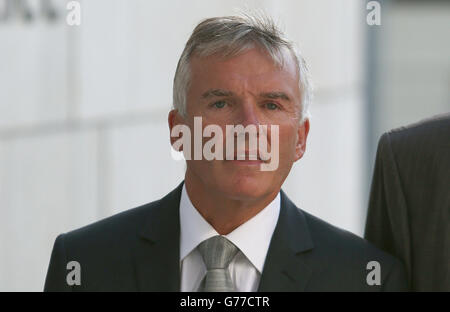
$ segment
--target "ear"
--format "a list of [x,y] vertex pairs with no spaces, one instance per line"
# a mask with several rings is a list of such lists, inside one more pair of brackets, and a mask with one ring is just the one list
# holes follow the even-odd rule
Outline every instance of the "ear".
[[309,119],[306,119],[299,127],[298,129],[296,146],[295,151],[295,156],[294,161],[296,161],[303,157],[306,147],[307,137],[309,132],[310,126]]
[[168,115],[168,123],[170,132],[170,142],[172,146],[181,136],[177,137],[173,137],[171,134],[172,134],[172,130],[175,126],[180,124],[184,124],[184,119],[183,119],[178,111],[179,110],[174,109],[170,111]]

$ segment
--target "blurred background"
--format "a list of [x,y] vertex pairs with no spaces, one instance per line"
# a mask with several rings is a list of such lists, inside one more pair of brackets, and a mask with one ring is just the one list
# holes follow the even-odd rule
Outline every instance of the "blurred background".
[[81,11],[81,25],[70,26],[67,21],[68,11],[65,0],[0,0],[0,291],[42,291],[55,236],[114,214],[160,198],[178,185],[183,180],[185,164],[171,158],[167,117],[172,101],[172,82],[177,62],[185,43],[196,24],[205,17],[235,14],[241,9],[263,10],[274,18],[291,39],[297,43],[309,64],[315,87],[310,133],[306,154],[294,167],[283,188],[299,207],[333,224],[362,236],[377,142],[383,132],[450,110],[450,1],[374,1],[380,5],[379,25],[367,22],[368,14],[377,9],[363,0],[257,0],[251,1],[173,0],[159,1],[137,0],[79,0]]

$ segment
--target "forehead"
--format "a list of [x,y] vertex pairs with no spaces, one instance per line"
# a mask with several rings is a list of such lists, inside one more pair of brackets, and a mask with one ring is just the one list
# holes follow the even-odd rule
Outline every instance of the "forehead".
[[257,48],[252,48],[231,57],[224,57],[217,54],[205,57],[193,56],[190,61],[190,68],[191,76],[190,81],[192,89],[216,87],[227,88],[254,88],[261,89],[274,88],[278,89],[282,88],[295,94],[298,87],[298,73],[295,60],[291,52],[287,50],[282,51],[283,64],[281,66],[275,62],[267,52]]

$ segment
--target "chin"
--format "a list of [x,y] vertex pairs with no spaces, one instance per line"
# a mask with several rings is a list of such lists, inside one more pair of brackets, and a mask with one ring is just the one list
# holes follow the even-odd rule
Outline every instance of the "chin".
[[238,200],[248,200],[257,199],[265,195],[270,192],[270,188],[267,182],[257,178],[253,177],[243,176],[245,177],[237,177],[231,179],[226,182],[222,189],[229,197]]

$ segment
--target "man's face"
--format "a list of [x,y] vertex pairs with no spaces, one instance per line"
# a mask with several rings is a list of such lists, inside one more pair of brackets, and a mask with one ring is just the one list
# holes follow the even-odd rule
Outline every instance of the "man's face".
[[[301,96],[298,84],[298,76],[294,60],[290,52],[285,52],[285,66],[281,68],[275,64],[268,54],[259,49],[253,48],[230,59],[215,55],[207,57],[192,57],[190,63],[191,74],[190,79],[190,86],[187,93],[187,115],[184,119],[176,113],[171,124],[186,124],[194,134],[194,117],[202,117],[202,130],[209,125],[219,125],[222,129],[224,151],[226,144],[226,125],[241,125],[245,127],[249,125],[267,125],[267,146],[270,151],[272,138],[271,125],[279,125],[279,163],[275,171],[261,171],[261,160],[249,161],[248,155],[245,161],[233,160],[214,160],[187,160],[187,174],[192,175],[193,179],[212,192],[219,192],[231,199],[242,200],[256,200],[277,192],[287,176],[294,162],[301,158],[304,152],[309,126],[309,120],[300,125],[300,110]],[[246,137],[246,149],[248,150],[248,137]],[[203,144],[209,139],[205,138]]]

